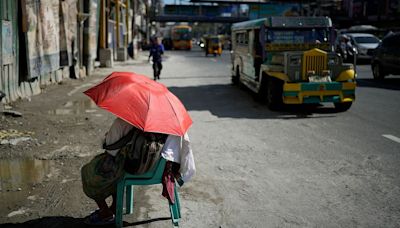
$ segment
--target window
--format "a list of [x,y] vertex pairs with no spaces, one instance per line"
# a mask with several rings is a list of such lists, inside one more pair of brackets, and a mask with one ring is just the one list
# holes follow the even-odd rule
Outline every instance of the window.
[[268,43],[291,44],[315,43],[317,42],[322,43],[328,43],[330,39],[329,30],[325,29],[299,29],[295,30],[281,29],[271,29],[266,32],[265,38]]
[[248,44],[248,34],[244,32],[238,32],[240,33],[236,33],[236,43],[240,45],[244,45]]
[[245,35],[244,38],[244,44],[246,44],[247,45],[249,41],[249,33],[248,32],[243,35]]
[[377,37],[372,37],[367,36],[363,37],[354,37],[354,38],[356,42],[357,43],[379,43],[379,39],[375,38]]

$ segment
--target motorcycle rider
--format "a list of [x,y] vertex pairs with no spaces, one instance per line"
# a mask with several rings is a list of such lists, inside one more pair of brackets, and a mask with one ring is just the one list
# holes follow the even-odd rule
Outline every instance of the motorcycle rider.
[[351,61],[351,57],[355,57],[353,56],[357,53],[355,53],[355,50],[351,42],[349,37],[346,35],[342,35],[341,39],[340,40],[340,53],[342,56],[344,61]]

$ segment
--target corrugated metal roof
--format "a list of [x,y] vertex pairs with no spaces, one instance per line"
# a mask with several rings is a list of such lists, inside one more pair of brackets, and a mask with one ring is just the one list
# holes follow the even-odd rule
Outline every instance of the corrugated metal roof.
[[279,27],[296,28],[303,27],[307,28],[314,27],[331,27],[332,25],[331,19],[328,17],[277,17],[272,17],[264,18],[253,20],[236,23],[232,25],[232,30],[245,29],[253,28],[255,27],[259,27],[264,24],[268,27]]
[[331,19],[328,17],[269,17],[265,24],[269,27],[287,27],[291,28],[291,27],[295,28],[302,27],[331,27],[332,25]]
[[258,19],[247,21],[236,23],[235,22],[232,26],[232,29],[247,29],[257,27],[261,27],[259,26],[263,25],[266,20],[266,18],[261,18],[263,19]]

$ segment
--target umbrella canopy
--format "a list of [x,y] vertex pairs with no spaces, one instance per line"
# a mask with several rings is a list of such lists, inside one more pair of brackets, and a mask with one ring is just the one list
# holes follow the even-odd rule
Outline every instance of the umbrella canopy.
[[101,108],[107,110],[117,116],[144,131],[162,133],[183,136],[192,123],[192,121],[182,102],[162,84],[152,80],[145,76],[129,72],[113,72],[97,85],[83,92],[88,96]]

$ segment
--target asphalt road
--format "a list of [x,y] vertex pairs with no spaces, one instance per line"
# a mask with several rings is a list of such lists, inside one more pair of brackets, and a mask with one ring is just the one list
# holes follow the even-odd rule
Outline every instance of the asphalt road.
[[[347,112],[335,113],[331,104],[315,107],[292,106],[280,112],[271,112],[266,106],[255,101],[250,91],[230,85],[230,57],[227,51],[216,57],[205,57],[202,51],[195,49],[191,51],[167,51],[160,82],[168,86],[183,102],[194,122],[189,131],[196,163],[197,173],[191,182],[187,183],[180,189],[182,217],[181,227],[396,227],[400,227],[400,177],[398,168],[400,164],[400,77],[391,77],[381,83],[373,81],[369,65],[358,65],[358,86],[356,92],[357,100]],[[138,211],[127,220],[137,221],[168,216],[166,202],[159,197],[160,191],[146,189],[138,190]],[[152,75],[151,67],[146,61],[146,53],[142,53],[139,59],[133,64],[119,64],[117,68],[107,70],[128,70],[147,75]],[[63,211],[62,205],[57,205],[53,212],[47,212],[53,216],[83,217],[86,212],[81,209]],[[167,227],[171,222],[159,219],[146,222],[137,227]],[[86,201],[82,193],[75,193],[75,197],[68,197],[72,201]],[[10,223],[25,221],[16,215],[3,220]],[[86,78],[87,83],[98,82],[98,78]],[[98,124],[105,129],[109,127],[105,121]],[[88,202],[82,203],[87,208],[94,207]],[[79,179],[70,186],[79,187]],[[76,86],[75,92],[84,88]],[[28,219],[35,220],[34,213]],[[88,99],[79,95],[80,100]],[[82,222],[74,220],[73,224]],[[19,208],[9,208],[14,211]]]
[[[170,51],[166,60],[162,80],[184,103],[194,119],[194,124],[190,131],[194,146],[198,168],[198,177],[187,187],[196,192],[203,192],[205,198],[200,197],[196,203],[188,203],[188,207],[198,208],[190,220],[196,224],[206,224],[210,227],[313,227],[398,227],[400,223],[400,183],[398,167],[400,166],[400,77],[390,77],[382,82],[373,81],[369,64],[358,65],[358,78],[357,99],[351,109],[342,113],[335,113],[330,104],[317,108],[291,107],[285,112],[271,112],[263,105],[254,101],[250,92],[230,85],[230,70],[229,53],[225,52],[221,57],[204,57],[202,52]],[[199,195],[188,193],[195,197]]]

